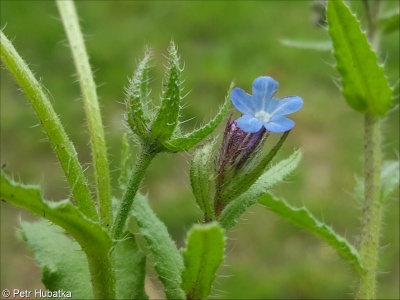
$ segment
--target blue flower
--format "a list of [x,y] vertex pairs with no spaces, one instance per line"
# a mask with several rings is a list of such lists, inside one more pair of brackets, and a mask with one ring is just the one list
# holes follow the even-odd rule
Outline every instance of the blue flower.
[[239,88],[235,88],[231,93],[231,98],[234,106],[244,115],[236,120],[239,128],[246,132],[253,133],[257,132],[264,126],[269,132],[284,132],[290,130],[294,125],[294,121],[283,116],[297,111],[303,106],[303,100],[297,96],[291,96],[279,99],[273,97],[279,85],[273,78],[266,76],[262,76],[254,80],[252,88],[253,95],[248,94],[243,90]]

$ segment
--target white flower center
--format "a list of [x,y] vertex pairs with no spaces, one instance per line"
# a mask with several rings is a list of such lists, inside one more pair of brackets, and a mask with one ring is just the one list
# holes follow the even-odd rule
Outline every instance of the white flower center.
[[259,111],[253,116],[259,120],[263,122],[269,123],[268,122],[270,121],[271,117],[272,116],[268,113],[264,111]]

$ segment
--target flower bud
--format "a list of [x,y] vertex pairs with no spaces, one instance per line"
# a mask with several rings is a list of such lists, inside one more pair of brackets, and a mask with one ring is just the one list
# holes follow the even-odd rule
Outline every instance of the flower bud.
[[221,146],[215,164],[215,171],[216,175],[214,203],[215,215],[218,216],[226,205],[231,201],[246,191],[262,174],[281,146],[289,133],[289,131],[285,132],[272,150],[262,159],[261,156],[264,145],[267,139],[271,133],[264,128],[254,133],[249,133],[244,131],[237,126],[237,120],[231,121],[230,117],[225,129]]

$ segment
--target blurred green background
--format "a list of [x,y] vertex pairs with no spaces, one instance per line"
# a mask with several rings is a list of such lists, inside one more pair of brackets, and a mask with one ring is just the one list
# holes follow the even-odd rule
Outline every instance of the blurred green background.
[[[166,49],[171,38],[177,43],[185,68],[184,74],[188,105],[184,112],[184,119],[194,119],[184,124],[188,130],[210,118],[216,113],[232,80],[240,87],[250,92],[252,81],[259,75],[273,76],[281,84],[276,96],[299,95],[305,100],[304,109],[290,117],[297,122],[279,156],[283,158],[297,148],[302,148],[304,157],[298,169],[287,181],[274,188],[275,194],[285,198],[293,205],[308,207],[312,212],[354,243],[359,232],[360,204],[353,195],[356,175],[361,175],[363,168],[363,118],[347,106],[334,83],[337,74],[332,67],[333,59],[330,53],[290,48],[282,45],[280,39],[289,38],[314,40],[327,38],[327,31],[313,24],[312,1],[203,1],[80,1],[76,3],[97,83],[106,131],[115,195],[120,195],[116,182],[118,175],[122,134],[127,131],[123,123],[123,91],[146,45],[152,46],[155,54],[152,85],[154,102],[159,98],[164,69]],[[229,235],[225,262],[214,285],[214,299],[344,299],[353,297],[353,275],[349,266],[328,246],[310,234],[297,228],[260,206],[253,206]],[[76,147],[81,161],[88,168],[87,175],[91,176],[90,153],[82,103],[70,53],[55,4],[51,1],[1,1],[1,27],[51,94],[52,102]],[[68,197],[67,182],[32,109],[7,70],[1,68],[1,165],[24,183],[41,184],[47,199],[58,200]],[[190,158],[189,154],[161,155],[151,165],[142,190],[148,192],[152,207],[166,224],[179,246],[183,246],[184,236],[191,224],[201,219],[190,191],[188,172]],[[26,247],[16,235],[20,218],[33,219],[31,215],[1,202],[1,288],[33,289],[42,287],[40,271]],[[379,299],[399,299],[399,203],[397,189],[395,198],[387,204],[382,234],[379,284]],[[383,37],[380,58],[385,62],[391,84],[399,81],[399,41],[397,32]],[[397,159],[399,146],[399,117],[397,109],[384,121],[386,159]],[[149,290],[154,297],[162,297],[161,288],[150,266]],[[351,1],[352,7],[363,20],[362,8],[357,1]],[[384,10],[398,6],[398,1],[384,1]]]

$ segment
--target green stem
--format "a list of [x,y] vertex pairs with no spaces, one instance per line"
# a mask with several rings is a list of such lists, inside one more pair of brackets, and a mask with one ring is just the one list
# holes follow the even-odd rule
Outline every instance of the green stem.
[[91,219],[96,219],[98,218],[87,183],[87,181],[77,157],[76,151],[71,141],[68,137],[50,101],[41,84],[38,82],[26,63],[19,55],[7,37],[1,31],[1,59],[12,74],[24,92],[31,103],[41,123],[60,162],[75,200],[80,210]]
[[89,248],[91,249],[85,251],[86,256],[88,260],[88,263],[91,276],[91,280],[93,289],[93,293],[94,299],[116,299],[116,289],[115,270],[114,266],[112,253],[111,248],[107,248],[99,250],[92,251],[93,247]]
[[[363,212],[361,222],[361,231],[359,243],[359,252],[365,271],[357,277],[356,299],[376,299],[376,276],[379,254],[379,242],[383,209],[380,197],[380,188],[381,190],[380,176],[382,160],[381,145],[381,130],[380,125],[381,121],[379,117],[367,113],[364,117],[364,186],[365,192],[364,197]],[[368,38],[374,50],[378,51],[379,36],[377,34],[376,26],[379,15],[381,1],[375,0],[372,8],[365,0],[365,6],[367,17],[367,28]]]
[[79,80],[84,104],[91,144],[92,156],[94,164],[94,169],[97,191],[97,197],[99,205],[99,210],[102,227],[110,228],[112,220],[111,198],[110,179],[108,159],[103,127],[95,84],[89,63],[89,59],[87,54],[76,11],[73,1],[58,0],[57,4],[65,30],[68,38]]
[[128,185],[128,187],[123,196],[121,205],[119,209],[112,229],[114,241],[120,238],[122,233],[131,208],[133,202],[142,180],[145,174],[146,170],[157,153],[154,148],[148,145],[143,145],[141,151],[134,167],[131,173]]
[[365,162],[365,195],[362,219],[361,222],[361,232],[359,248],[359,252],[361,260],[364,266],[365,272],[361,274],[358,280],[358,285],[356,295],[356,299],[375,299],[376,289],[376,273],[378,260],[380,231],[383,208],[380,199],[380,180],[381,158],[381,140],[380,121],[379,117],[365,114],[365,143],[364,148]]

